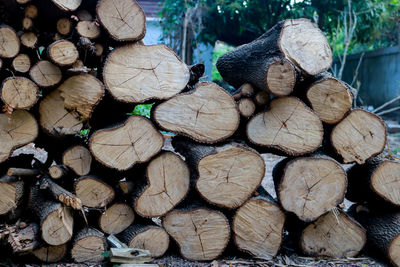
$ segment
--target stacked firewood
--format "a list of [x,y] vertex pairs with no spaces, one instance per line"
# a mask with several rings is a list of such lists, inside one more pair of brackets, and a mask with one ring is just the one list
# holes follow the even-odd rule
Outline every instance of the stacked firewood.
[[[199,81],[204,71],[203,64],[188,66],[169,48],[163,45],[147,46],[141,41],[146,32],[144,12],[134,0],[8,0],[1,3],[0,12],[7,25],[0,26],[1,97],[4,113],[0,115],[0,213],[3,226],[0,230],[3,245],[15,255],[32,255],[44,262],[68,261],[83,262],[101,262],[106,260],[108,248],[107,236],[115,237],[128,247],[148,250],[151,257],[161,257],[170,248],[170,236],[175,241],[182,256],[190,260],[213,260],[224,252],[230,240],[236,248],[258,258],[269,259],[276,255],[285,241],[310,256],[355,257],[365,245],[373,251],[385,253],[394,264],[400,264],[397,255],[400,230],[400,218],[392,207],[400,204],[399,184],[400,162],[379,157],[386,144],[386,127],[381,119],[368,111],[353,107],[355,89],[326,73],[332,62],[331,50],[323,33],[307,19],[286,20],[279,23],[259,38],[224,55],[216,63],[223,78],[238,90],[230,94],[215,83]],[[273,199],[261,185],[266,169],[261,153],[270,152],[288,156],[272,171],[278,199]],[[47,160],[40,160],[29,154],[12,155],[14,150],[32,142],[47,152]],[[127,114],[138,104],[155,102],[150,118]],[[351,209],[351,216],[340,208],[345,196],[360,203]],[[340,163],[356,163],[347,174]],[[386,208],[376,210],[376,203]]]

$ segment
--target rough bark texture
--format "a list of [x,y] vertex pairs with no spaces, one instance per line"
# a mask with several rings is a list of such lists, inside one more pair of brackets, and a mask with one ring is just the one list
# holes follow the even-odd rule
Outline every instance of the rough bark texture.
[[115,195],[113,188],[101,180],[92,176],[85,176],[80,178],[75,182],[74,187],[74,191],[77,197],[81,200],[83,205],[92,208],[103,208],[113,200]]
[[62,203],[66,206],[72,207],[73,209],[77,210],[81,210],[82,208],[82,201],[76,196],[70,192],[66,190],[54,182],[48,177],[44,177],[40,180],[40,184],[39,188],[47,191],[48,195],[50,195],[53,199]]
[[3,215],[11,211],[15,210],[22,200],[24,189],[24,182],[14,177],[6,176],[0,179],[0,215]]
[[14,253],[25,253],[31,251],[36,248],[39,244],[39,228],[37,224],[33,223],[26,223],[22,222],[12,226],[6,226],[6,231],[8,231],[8,237],[7,242],[11,247]]
[[101,262],[105,259],[103,254],[107,249],[107,245],[105,236],[99,231],[93,228],[85,228],[78,233],[74,239],[71,251],[71,255],[72,259],[76,262]]
[[104,233],[109,234],[117,234],[125,230],[128,226],[132,224],[134,220],[134,214],[132,208],[128,205],[124,203],[115,203],[107,208],[105,212],[103,212],[99,218],[99,227]]
[[5,79],[2,84],[1,89],[1,100],[7,105],[15,109],[30,109],[34,105],[35,105],[38,100],[39,96],[39,89],[37,85],[28,78],[17,76],[13,76],[15,77],[10,77]]

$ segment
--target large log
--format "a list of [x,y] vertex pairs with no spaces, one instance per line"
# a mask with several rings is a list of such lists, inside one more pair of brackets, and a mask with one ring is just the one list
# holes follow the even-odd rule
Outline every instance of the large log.
[[188,260],[197,260],[201,261],[214,259],[221,255],[228,243],[230,236],[230,227],[227,218],[220,212],[202,208],[194,208],[196,209],[178,210],[173,210],[166,215],[163,220],[163,226],[170,236],[175,239],[179,246],[181,255]]
[[107,88],[114,98],[120,101],[131,103],[138,103],[153,99],[167,99],[179,93],[185,88],[189,81],[190,75],[189,70],[186,64],[182,62],[172,50],[166,46],[160,45],[145,46],[137,44],[129,44],[115,49],[111,52],[106,61],[103,71],[103,79]]
[[129,169],[138,163],[142,163],[147,161],[159,152],[160,152],[164,142],[163,136],[156,129],[150,121],[141,116],[130,116],[123,124],[113,128],[98,130],[91,136],[89,146],[91,152],[95,159],[105,166],[119,170],[125,170]]
[[24,190],[24,182],[14,177],[9,176],[5,176],[0,179],[0,215],[3,215],[11,211],[15,210],[20,203],[21,203]]
[[114,199],[115,195],[113,188],[98,178],[91,176],[83,176],[77,180],[74,184],[74,191],[77,197],[81,200],[83,205],[92,208],[103,208],[106,206]]
[[301,157],[293,159],[286,159],[277,164],[274,168],[273,173],[277,194],[282,207],[287,211],[295,213],[299,219],[308,222],[313,221],[339,204],[343,202],[347,184],[347,180],[346,173],[339,163],[330,158],[321,156],[313,157]]
[[134,214],[132,208],[128,205],[124,203],[115,203],[108,207],[105,212],[103,212],[99,218],[99,227],[104,233],[109,234],[117,234],[125,230],[128,226],[132,224],[134,220]]
[[74,171],[77,175],[81,176],[89,174],[89,173],[91,169],[92,157],[89,150],[86,147],[78,145],[69,148],[63,153],[62,160],[63,164]]
[[396,206],[400,206],[400,196],[398,193],[398,189],[400,186],[399,176],[400,178],[400,162],[398,161],[382,159],[378,157],[375,157],[368,160],[362,165],[355,165],[350,168],[347,173],[348,175],[348,186],[346,196],[347,199],[354,202],[368,202],[371,204],[382,204],[382,199]]
[[381,118],[372,113],[362,109],[355,109],[338,124],[332,130],[330,138],[331,139],[331,143],[336,153],[343,158],[343,163],[350,163],[355,162],[359,164],[363,164],[368,159],[381,153],[384,149],[386,142],[386,127]]
[[72,259],[76,262],[102,262],[105,258],[103,254],[107,250],[107,246],[106,239],[103,233],[102,233],[96,229],[92,228],[85,228],[79,232],[75,237],[73,243],[71,251],[71,255]]
[[38,100],[39,96],[39,88],[34,82],[27,78],[18,76],[6,78],[3,82],[1,86],[1,100],[7,105],[15,109],[30,109],[34,105],[35,105]]
[[0,26],[0,43],[2,44],[0,47],[0,57],[3,58],[12,58],[16,56],[19,52],[20,48],[20,41],[17,34],[16,33],[11,27],[7,26]]
[[148,182],[148,184],[134,201],[135,212],[144,217],[159,217],[164,215],[182,201],[189,191],[190,175],[189,169],[183,160],[175,154],[171,152],[164,152],[152,160],[146,168],[146,175]]
[[104,27],[110,35],[113,38],[118,41],[136,41],[140,40],[145,36],[146,28],[146,20],[144,12],[137,2],[134,0],[102,0],[98,2],[96,11],[98,20]]
[[247,125],[247,135],[250,141],[254,144],[280,150],[286,154],[294,156],[302,155],[314,152],[321,146],[323,138],[323,127],[321,121],[316,114],[301,101],[294,97],[283,97],[272,100],[268,110],[253,117]]
[[214,143],[225,139],[231,136],[236,130],[239,124],[240,117],[235,103],[232,97],[225,91],[215,83],[207,82],[202,82],[197,84],[194,90],[188,93],[181,94],[170,99],[157,106],[154,111],[154,119],[158,125],[167,130],[187,136],[196,141],[207,143]]

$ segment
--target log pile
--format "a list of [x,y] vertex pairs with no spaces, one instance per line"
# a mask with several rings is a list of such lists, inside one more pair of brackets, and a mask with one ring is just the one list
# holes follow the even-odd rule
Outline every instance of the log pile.
[[[380,118],[366,110],[352,109],[354,98],[352,87],[326,73],[332,62],[332,53],[323,33],[306,19],[284,20],[251,43],[241,46],[219,58],[217,67],[224,79],[237,89],[231,94],[213,82],[198,82],[204,72],[204,65],[187,66],[169,47],[162,45],[147,46],[141,41],[146,33],[144,12],[135,0],[73,1],[69,0],[23,1],[4,0],[0,5],[12,15],[3,20],[8,24],[0,26],[1,102],[5,112],[0,115],[0,184],[1,246],[11,251],[16,258],[46,262],[68,261],[81,262],[104,262],[108,260],[108,237],[119,239],[125,248],[119,255],[126,255],[127,247],[148,251],[146,257],[160,257],[175,247],[188,260],[213,260],[227,251],[241,251],[258,258],[269,259],[277,255],[284,243],[292,244],[306,255],[336,257],[355,257],[365,245],[386,255],[396,265],[400,264],[396,246],[400,236],[399,219],[395,207],[400,205],[399,188],[400,162],[380,157],[386,142],[386,126]],[[277,199],[272,198],[261,185],[267,168],[260,153],[270,152],[288,156],[273,169]],[[32,142],[47,151],[47,160],[41,161],[29,154],[13,155],[14,150]],[[155,102],[150,118],[125,114],[137,104]],[[350,215],[339,208],[345,196],[369,208],[356,206]],[[377,203],[392,208],[382,215],[372,210]],[[340,163],[356,163],[347,174]],[[173,132],[172,147],[165,145]],[[378,225],[392,229],[387,232]]]

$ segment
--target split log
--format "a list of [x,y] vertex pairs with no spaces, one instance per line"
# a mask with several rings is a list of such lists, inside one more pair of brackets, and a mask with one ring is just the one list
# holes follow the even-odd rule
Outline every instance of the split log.
[[126,170],[132,167],[136,164],[148,161],[149,159],[161,151],[164,141],[163,136],[156,129],[149,120],[141,116],[134,116],[129,117],[124,124],[118,126],[113,128],[98,130],[91,137],[89,147],[95,159],[97,160],[105,166],[119,170]]
[[25,54],[19,54],[14,58],[12,62],[12,66],[14,70],[21,73],[25,73],[28,72],[31,66],[31,62],[29,57]]
[[105,236],[101,232],[96,229],[92,228],[85,228],[78,233],[75,238],[72,247],[71,252],[71,256],[74,262],[100,262],[105,259],[103,253],[106,252],[107,248],[106,240]]
[[0,215],[3,215],[11,211],[15,210],[22,200],[24,189],[24,182],[14,177],[9,176],[5,176],[0,179]]
[[54,200],[58,201],[66,206],[71,207],[76,210],[81,210],[82,208],[82,201],[76,196],[70,192],[66,190],[54,182],[49,178],[45,176],[40,181],[40,183],[39,188],[42,190],[46,190],[49,196],[50,195]]
[[400,206],[400,196],[398,193],[398,189],[400,186],[399,176],[400,178],[400,161],[386,160],[375,157],[366,161],[365,164],[359,165],[355,165],[348,170],[348,180],[349,184],[347,189],[346,198],[353,202],[368,202],[372,204],[378,204],[381,199],[385,200],[393,205]]
[[118,41],[137,41],[144,38],[146,30],[146,20],[144,12],[138,3],[134,0],[102,0],[98,2],[96,11],[98,20],[101,23],[112,38]]
[[114,199],[115,193],[112,187],[107,184],[101,180],[92,176],[85,176],[78,179],[74,184],[74,191],[77,197],[81,200],[83,205],[92,208],[104,208]]
[[80,36],[85,37],[90,39],[94,39],[100,36],[100,28],[96,23],[95,21],[81,21],[77,23],[76,29],[77,31]]
[[283,238],[283,228],[285,221],[285,214],[277,204],[273,200],[263,188],[257,191],[258,195],[249,200],[237,210],[233,218],[232,228],[234,241],[237,247],[241,250],[253,255],[254,257],[268,260],[275,256],[280,248]]
[[249,98],[243,98],[238,101],[238,108],[241,116],[245,117],[243,118],[248,118],[252,116],[254,114],[256,107],[253,101]]
[[331,139],[331,143],[336,153],[343,158],[343,163],[350,163],[355,162],[362,165],[368,159],[381,153],[384,149],[386,142],[386,128],[385,124],[380,117],[372,113],[362,109],[355,109],[338,124],[332,130],[330,138]]
[[49,87],[53,86],[57,84],[61,81],[62,77],[62,73],[59,67],[46,60],[42,60],[38,62],[31,68],[31,69],[29,74],[33,81],[41,87]]
[[6,228],[9,232],[7,243],[12,247],[13,253],[23,253],[31,251],[36,248],[39,244],[39,226],[34,223],[25,224],[24,221],[13,226],[6,226]]
[[301,234],[300,245],[304,253],[311,256],[338,258],[354,257],[359,253],[366,243],[366,230],[357,222],[341,210],[337,214],[332,211],[327,214],[322,216],[317,220],[306,227]]
[[49,176],[53,179],[59,179],[65,176],[68,172],[68,168],[66,166],[62,165],[51,165],[48,170]]
[[72,26],[72,22],[67,18],[62,18],[58,20],[57,23],[56,28],[57,26],[57,32],[62,35],[67,35],[71,32]]
[[109,234],[117,234],[125,230],[128,226],[132,224],[134,220],[134,214],[132,208],[128,205],[124,203],[115,203],[107,208],[105,212],[103,212],[99,218],[99,227],[104,233]]
[[321,146],[323,138],[323,127],[321,121],[316,114],[301,101],[294,97],[277,98],[271,101],[269,108],[266,112],[258,114],[250,120],[247,126],[247,135],[251,143],[258,145],[280,150],[286,154],[294,156],[302,155],[314,152]]
[[119,101],[130,103],[139,103],[153,99],[167,99],[179,93],[185,88],[188,83],[190,76],[189,70],[186,64],[180,60],[177,56],[169,47],[162,45],[145,46],[137,44],[129,44],[115,49],[111,52],[106,61],[103,72],[103,79],[106,86],[113,97]]
[[29,112],[22,110],[17,110],[12,113],[10,118],[5,114],[0,114],[0,163],[8,159],[14,149],[29,143],[35,140],[38,135],[39,128],[37,123],[35,119]]
[[58,40],[48,46],[47,52],[51,61],[60,66],[66,66],[71,65],[78,59],[79,55],[78,51],[74,43],[71,42],[66,40]]
[[273,175],[276,189],[279,200],[283,208],[287,211],[295,213],[300,220],[307,222],[313,221],[339,204],[343,202],[347,184],[347,180],[346,173],[339,163],[330,158],[322,156],[316,156],[314,157],[300,157],[292,160],[286,159],[277,164],[273,171]]
[[34,5],[29,5],[25,7],[24,13],[25,17],[27,17],[31,19],[33,19],[37,18],[38,14],[38,8]]
[[168,213],[163,220],[163,226],[170,236],[175,239],[179,246],[181,255],[186,259],[195,261],[196,260],[202,261],[207,260],[212,260],[221,255],[228,243],[230,236],[230,227],[227,218],[220,212],[202,208],[195,208],[197,209],[181,210],[183,211],[175,210]]
[[156,107],[154,111],[154,119],[158,125],[166,130],[187,136],[196,141],[207,143],[214,143],[225,139],[231,136],[235,132],[238,127],[240,118],[236,105],[232,97],[223,89],[214,83],[208,82],[202,82],[197,84],[193,91],[176,96],[164,102]]
[[33,49],[35,49],[38,42],[38,37],[35,33],[31,32],[25,32],[20,36],[21,44],[28,48]]
[[258,88],[262,90],[266,90],[277,95],[286,95],[290,94],[294,87],[296,82],[296,70],[292,63],[293,63],[305,73],[309,75],[315,75],[327,70],[330,66],[332,62],[332,53],[327,40],[323,34],[313,23],[306,19],[295,19],[289,20],[281,21],[268,31],[250,43],[240,46],[234,50],[220,57],[217,62],[217,68],[224,80],[233,86],[238,87],[245,83],[250,83]]
[[353,95],[351,90],[349,86],[343,82],[337,79],[327,75],[323,75],[307,89],[306,96],[307,99],[310,104],[311,108],[315,111],[322,121],[328,124],[335,124],[342,120],[345,116],[350,110],[352,106],[353,100]]
[[69,208],[57,202],[53,201],[46,200],[40,191],[39,188],[34,186],[31,190],[29,197],[29,206],[35,215],[40,219],[41,237],[47,244],[52,245],[61,245],[67,243],[71,239],[73,232],[73,223],[74,223],[72,214]]
[[52,263],[60,261],[66,257],[68,251],[66,243],[61,245],[53,246],[43,246],[39,248],[32,251],[32,254],[41,261],[44,262],[48,263]]
[[0,47],[0,57],[3,58],[12,58],[16,56],[19,52],[20,48],[20,41],[14,29],[8,26],[0,26],[0,43],[2,44]]
[[81,5],[82,1],[83,0],[52,0],[52,1],[60,10],[65,11],[73,11],[75,10]]
[[169,246],[169,236],[166,231],[162,228],[157,226],[147,225],[132,225],[120,234],[121,241],[128,245],[128,247],[133,248],[137,248],[151,251],[150,252],[150,257],[160,257],[164,255],[167,250]]
[[18,76],[13,76],[15,77],[10,77],[5,79],[2,84],[1,89],[1,100],[7,105],[15,109],[30,109],[34,105],[35,105],[38,100],[39,96],[39,88],[34,82],[27,78]]
[[190,173],[189,169],[183,160],[175,154],[171,152],[164,152],[150,162],[146,169],[146,176],[149,184],[141,192],[134,202],[134,206],[136,213],[143,217],[159,217],[164,215],[171,210],[185,198],[189,190],[190,178]]
[[90,171],[91,169],[92,157],[89,150],[86,147],[78,145],[70,148],[65,151],[62,158],[63,165],[64,165],[73,170],[76,174],[80,176],[87,175]]

